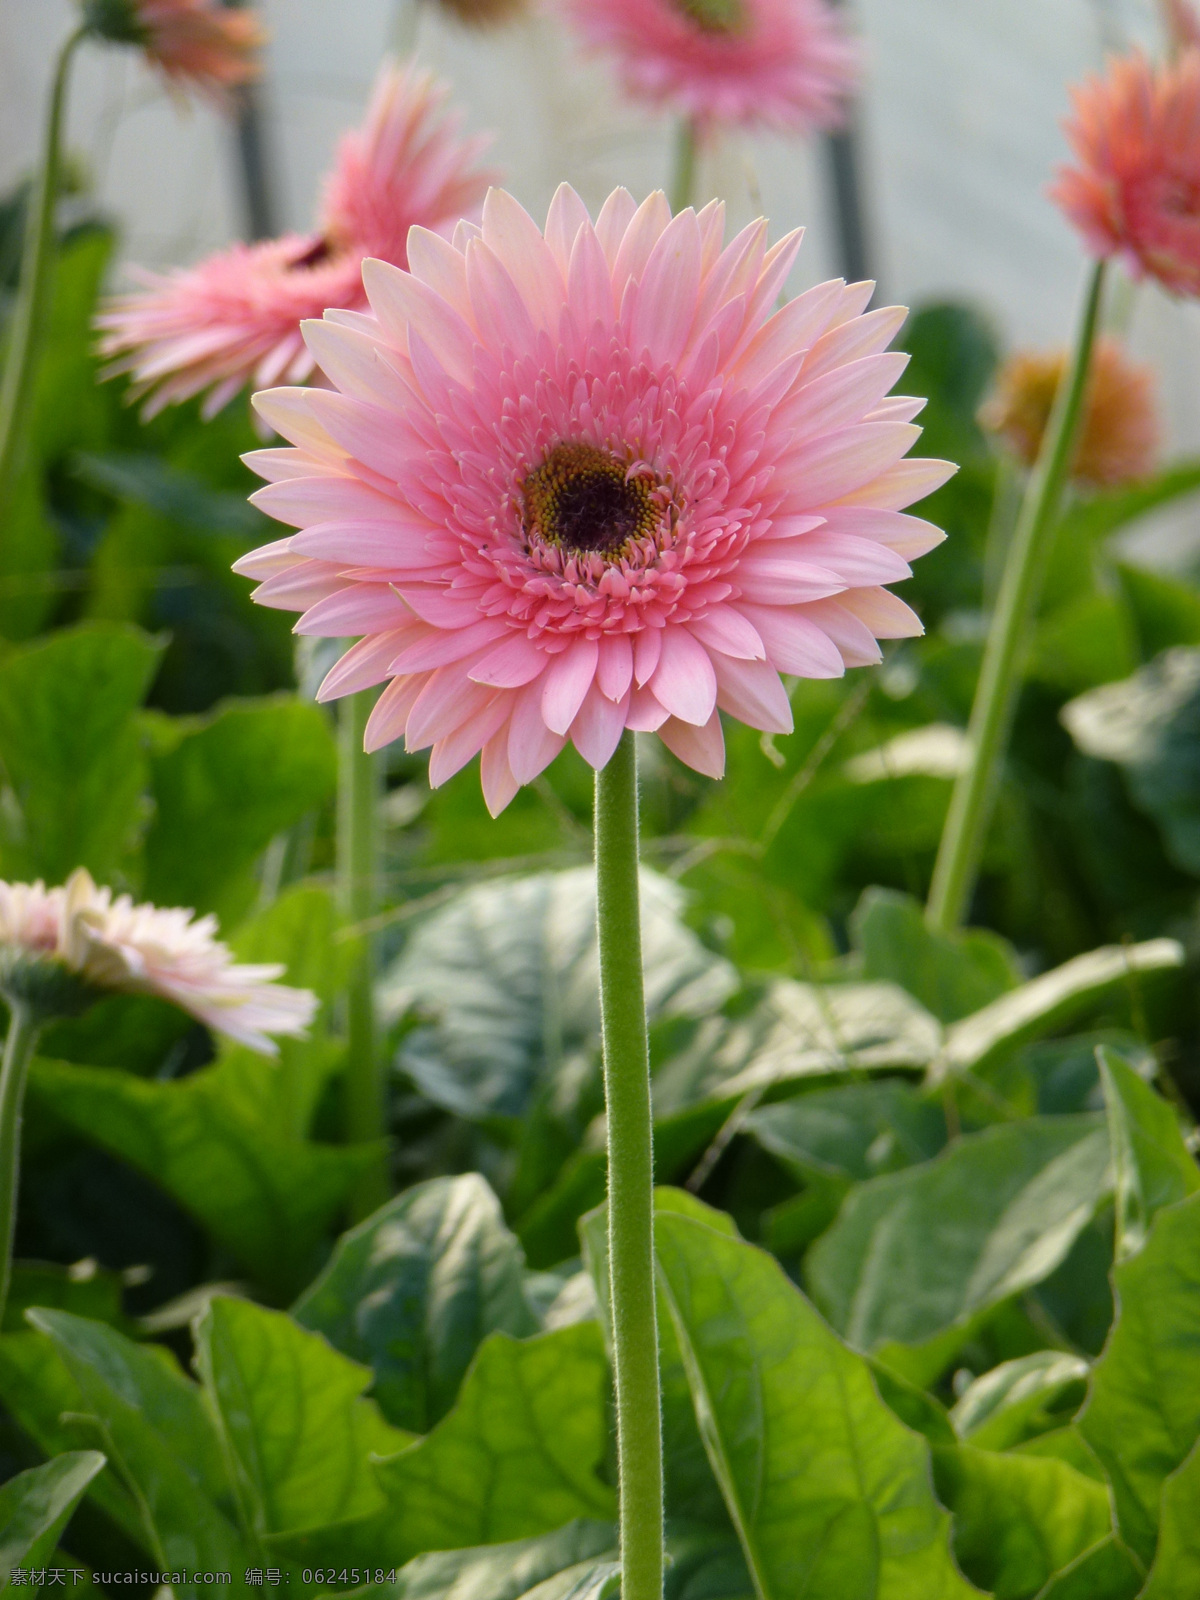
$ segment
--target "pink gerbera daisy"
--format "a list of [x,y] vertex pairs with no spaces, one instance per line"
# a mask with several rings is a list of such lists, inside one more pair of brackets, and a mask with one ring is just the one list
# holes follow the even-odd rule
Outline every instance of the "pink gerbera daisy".
[[139,273],[147,291],[119,298],[96,320],[103,333],[101,353],[115,359],[108,373],[131,372],[134,396],[148,395],[146,414],[208,390],[203,413],[211,417],[249,383],[302,382],[311,376],[315,363],[300,334],[299,323],[332,307],[363,307],[362,260],[369,255],[404,266],[409,228],[415,224],[446,235],[462,215],[475,215],[493,175],[476,165],[486,138],[462,139],[458,119],[439,115],[447,91],[428,74],[389,63],[380,73],[363,127],[342,137],[334,170],[326,182],[318,231],[251,245],[237,244],[190,268],[166,274]]
[[795,233],[768,250],[766,223],[751,225],[722,250],[723,207],[672,214],[661,192],[637,206],[623,188],[612,193],[594,225],[578,195],[563,185],[550,208],[545,234],[506,192],[490,191],[480,227],[461,223],[452,244],[420,228],[409,237],[409,272],[370,260],[363,268],[372,314],[332,313],[304,334],[335,391],[283,389],[256,396],[257,409],[295,447],[260,451],[247,459],[271,483],[253,497],[264,511],[301,530],[242,559],[236,570],[260,580],[259,602],[302,612],[301,634],[360,637],[322,684],[325,700],[389,680],[367,726],[370,750],[403,735],[410,750],[431,746],[430,783],[439,785],[481,750],[484,796],[495,814],[570,741],[595,768],[606,764],[625,728],[656,732],[682,761],[714,777],[724,770],[720,708],[759,729],[788,733],[793,720],[781,673],[824,678],[879,659],[877,639],[921,632],[914,612],[884,588],[943,537],[928,523],[899,514],[953,471],[947,463],[901,460],[920,432],[911,422],[923,401],[885,398],[908,358],[885,350],[906,315],[898,308],[864,313],[872,285],[827,282],[774,311],[800,241]]
[[805,132],[838,124],[856,76],[857,51],[827,0],[563,0],[585,41],[614,57],[628,94],[682,114],[700,126],[733,125]]
[[1100,257],[1120,256],[1135,276],[1152,276],[1174,293],[1200,295],[1200,52],[1188,50],[1175,65],[1155,67],[1139,54],[1113,61],[1105,78],[1093,78],[1073,92],[1074,117],[1066,129],[1078,163],[1061,170],[1051,195],[1081,231],[1090,249]]
[[153,65],[174,82],[187,82],[216,95],[258,76],[259,54],[266,40],[260,25],[249,12],[226,9],[219,0],[84,0],[85,23],[98,35],[113,41],[140,45]]

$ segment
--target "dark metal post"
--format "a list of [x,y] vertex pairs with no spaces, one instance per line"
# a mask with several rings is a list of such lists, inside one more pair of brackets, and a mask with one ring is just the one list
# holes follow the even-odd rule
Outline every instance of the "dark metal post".
[[[849,283],[875,277],[871,232],[867,220],[862,178],[861,143],[855,104],[848,106],[845,126],[824,136],[826,166],[830,187],[838,256],[837,269]],[[833,0],[834,4],[844,8],[844,0]]]
[[[236,103],[236,133],[244,228],[247,238],[252,241],[275,237],[279,230],[268,145],[263,99],[259,82],[240,86],[233,91]],[[247,0],[223,0],[228,7],[236,8],[245,4]]]

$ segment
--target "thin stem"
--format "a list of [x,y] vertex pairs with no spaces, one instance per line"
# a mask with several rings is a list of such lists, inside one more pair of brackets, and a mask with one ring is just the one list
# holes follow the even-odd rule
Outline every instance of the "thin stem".
[[[378,761],[363,750],[364,736],[374,697],[368,690],[343,699],[339,714],[338,875],[340,910],[351,925],[367,924],[378,908],[378,800],[380,777]],[[376,1035],[374,1001],[374,942],[369,933],[362,933],[360,950],[349,979],[346,998],[347,1050],[345,1077],[345,1135],[352,1144],[381,1141],[386,1131],[385,1093]],[[364,1174],[350,1199],[355,1220],[370,1215],[389,1195],[383,1152]]]
[[670,201],[672,212],[676,214],[692,205],[694,196],[697,143],[696,125],[691,118],[683,117],[677,127],[673,167],[670,190]]
[[30,1006],[10,1000],[10,1020],[0,1073],[0,1326],[3,1319],[11,1277],[18,1191],[21,1121],[26,1079],[41,1026]]
[[43,334],[52,277],[55,213],[59,185],[62,133],[69,71],[74,51],[88,30],[84,26],[70,35],[59,53],[48,107],[41,164],[34,187],[26,227],[19,284],[0,387],[0,527],[6,524],[11,513],[31,418],[39,346]]
[[620,1540],[623,1600],[662,1600],[664,1523],[661,1410],[654,1269],[652,1129],[648,1046],[643,983],[639,903],[637,762],[634,735],[627,730],[607,766],[596,775],[595,836],[601,1005],[608,1144],[608,1217],[619,1475]]
[[1077,440],[1097,329],[1106,264],[1099,260],[1092,269],[1070,371],[1057,393],[1036,467],[1030,477],[1008,552],[988,635],[968,729],[970,761],[955,783],[936,861],[926,916],[930,927],[948,933],[960,925],[973,892],[1021,681],[1021,657],[1031,617],[1036,607],[1047,546],[1054,527]]

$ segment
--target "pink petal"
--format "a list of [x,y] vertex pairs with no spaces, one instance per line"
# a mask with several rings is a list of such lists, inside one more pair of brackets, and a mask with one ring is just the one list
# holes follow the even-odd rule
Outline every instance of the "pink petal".
[[924,632],[924,627],[917,613],[897,596],[882,588],[862,588],[853,590],[842,598],[842,604],[862,620],[878,638],[920,637]]
[[788,454],[784,470],[789,491],[788,504],[792,510],[813,509],[836,500],[875,478],[898,461],[920,436],[920,429],[910,424],[879,422],[853,425],[806,443]]
[[370,336],[355,332],[328,321],[309,321],[302,325],[306,341],[324,375],[343,392],[353,397],[378,405],[403,409],[408,402],[410,391],[391,366],[380,356],[378,335]]
[[590,228],[590,219],[585,204],[573,188],[565,182],[560,184],[553,197],[548,211],[545,233],[546,241],[565,279],[574,243],[580,228],[586,224]]
[[895,511],[879,511],[867,508],[833,508],[827,512],[826,524],[830,532],[843,533],[876,540],[886,545],[907,561],[911,562],[943,542],[946,536],[943,531],[927,521]]
[[428,680],[421,674],[410,678],[393,680],[382,692],[367,722],[364,739],[364,749],[369,753],[382,748],[402,735],[411,709]]
[[346,565],[388,567],[395,565],[409,566],[415,556],[421,558],[425,541],[434,530],[413,514],[403,521],[401,508],[396,507],[397,515],[394,519],[348,520],[316,525],[292,536],[291,545],[296,553]]
[[701,616],[692,619],[689,625],[692,634],[703,644],[726,654],[746,659],[763,659],[766,654],[762,640],[753,624],[742,610],[727,604],[718,606]]
[[482,619],[465,627],[445,630],[425,630],[422,636],[406,646],[389,665],[389,675],[399,676],[449,665],[476,655],[506,631],[506,625],[502,620]]
[[780,422],[799,434],[816,435],[828,433],[865,416],[896,383],[908,364],[909,356],[903,352],[885,352],[841,366],[797,388],[780,410]]
[[804,537],[795,548],[800,549],[806,557],[838,573],[848,588],[899,581],[912,576],[908,563],[888,546],[875,541],[822,528]]
[[345,462],[345,453],[328,434],[310,404],[312,391],[308,388],[283,387],[261,391],[252,397],[253,410],[277,433],[302,449],[317,462],[337,467]]
[[659,664],[650,683],[656,698],[672,716],[697,725],[705,724],[712,714],[716,699],[717,684],[710,654],[684,626],[670,625],[662,630],[662,646]]
[[769,732],[785,734],[792,732],[793,720],[790,705],[777,670],[767,662],[745,661],[716,654],[713,659],[718,683],[718,703],[720,707],[747,725]]
[[563,276],[537,225],[521,205],[504,190],[492,187],[485,200],[482,219],[482,238],[504,264],[528,310],[534,326],[545,332],[556,332],[564,298]]
[[536,681],[516,693],[510,724],[507,755],[511,769],[518,784],[530,783],[562,749],[566,741],[564,736],[553,733],[544,722],[541,709],[542,684]]
[[407,630],[394,630],[385,633],[368,635],[349,648],[325,676],[316,696],[319,703],[326,703],[348,694],[372,687],[388,676],[388,665],[407,638]]
[[528,308],[506,268],[493,251],[481,240],[472,240],[467,251],[468,284],[476,322],[481,338],[490,349],[499,351],[506,347],[524,352],[532,350],[536,342],[536,330]]
[[825,600],[804,608],[806,616],[818,625],[833,643],[847,668],[879,664],[882,656],[875,634],[859,619],[836,600]]
[[416,751],[441,740],[475,716],[492,700],[496,691],[470,682],[461,663],[436,668],[428,677],[410,712],[405,728],[405,744],[408,751]]
[[557,735],[566,735],[595,676],[598,654],[597,641],[580,639],[552,659],[542,679],[542,716],[548,728]]
[[551,659],[523,633],[510,632],[505,639],[470,668],[470,675],[473,681],[498,688],[511,689],[519,688],[532,681],[541,674]]
[[355,637],[402,627],[413,619],[411,609],[391,588],[379,585],[354,584],[314,604],[298,621],[294,630],[297,634],[324,637]]
[[597,320],[604,326],[610,325],[615,314],[611,275],[597,236],[589,223],[580,229],[572,249],[568,271],[568,301],[582,332],[586,333]]
[[671,222],[671,212],[663,191],[653,191],[638,208],[625,231],[613,264],[612,275],[615,296],[619,302],[628,280],[640,280],[654,246]]
[[907,309],[903,307],[890,307],[871,312],[832,329],[817,341],[805,366],[805,377],[814,378],[834,367],[886,349],[907,318]]
[[310,396],[311,404],[330,434],[358,461],[391,482],[397,482],[406,476],[413,464],[413,456],[408,444],[408,431],[397,427],[397,418],[392,411],[381,406],[355,400],[334,391],[314,390]]
[[464,255],[440,235],[420,226],[414,226],[409,231],[407,244],[409,271],[445,301],[469,324],[471,313]]
[[673,219],[654,246],[641,279],[630,331],[630,341],[634,350],[648,349],[656,362],[675,364],[686,346],[696,309],[700,280],[701,234],[694,214],[689,209]]
[[615,262],[620,245],[637,210],[636,203],[626,189],[619,187],[610,193],[603,205],[596,221],[596,233],[610,267]]
[[386,496],[354,476],[329,475],[300,477],[267,485],[250,495],[250,501],[268,516],[298,528],[307,528],[315,524],[344,519],[385,519],[396,511],[397,501]]
[[570,738],[581,755],[594,769],[599,770],[607,764],[616,748],[626,724],[628,699],[615,703],[602,694],[594,682],[571,726]]
[[508,757],[509,727],[505,725],[483,745],[481,760],[481,784],[486,804],[491,816],[496,817],[505,809],[517,792],[519,785],[510,765]]
[[[810,619],[808,606],[802,611],[793,608],[743,605],[744,610],[757,629],[765,646],[767,660],[781,673],[816,679],[842,677],[845,665],[839,652],[819,626]],[[836,602],[822,601],[817,605],[830,606]]]
[[383,326],[404,350],[409,350],[409,330],[415,326],[421,330],[427,345],[436,348],[440,366],[456,381],[469,383],[473,370],[474,330],[457,310],[425,283],[411,274],[380,261],[366,260],[363,266],[364,281],[371,303]]
[[836,503],[845,506],[863,506],[883,510],[900,510],[923,499],[940,487],[959,470],[955,463],[934,458],[902,460],[865,485],[841,496]]
[[482,749],[483,745],[507,723],[511,707],[508,697],[502,694],[495,694],[492,699],[451,733],[433,745],[429,763],[429,781],[431,789],[439,787],[457,772]]
[[699,727],[670,717],[658,730],[659,738],[684,764],[710,778],[719,779],[725,775],[725,749],[719,711],[714,711],[708,722]]
[[626,716],[626,726],[636,732],[656,732],[667,719],[668,713],[654,695],[650,688],[635,688],[631,692],[629,709]]
[[623,699],[630,686],[633,670],[633,651],[628,635],[620,634],[603,635],[600,640],[597,668],[597,683],[600,689],[610,700],[619,701]]
[[260,581],[277,574],[294,568],[300,563],[300,556],[291,550],[292,535],[288,535],[248,553],[233,563],[232,570],[239,575]]
[[645,628],[633,636],[633,659],[634,677],[638,688],[642,688],[653,675],[657,667],[662,647],[662,628]]
[[837,572],[806,561],[787,552],[788,546],[782,544],[763,548],[751,547],[736,568],[735,579],[742,598],[753,603],[781,605],[803,603],[840,592],[848,586]]
[[320,603],[344,589],[347,581],[338,567],[321,561],[301,560],[288,570],[274,575],[261,583],[251,596],[256,604],[275,609],[303,611]]

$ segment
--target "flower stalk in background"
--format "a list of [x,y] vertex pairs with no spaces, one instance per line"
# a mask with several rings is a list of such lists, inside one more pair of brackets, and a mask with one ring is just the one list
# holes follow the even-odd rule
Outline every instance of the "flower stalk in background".
[[651,1125],[638,915],[635,732],[656,733],[683,762],[715,778],[725,766],[720,710],[767,732],[791,732],[792,713],[781,673],[827,678],[881,659],[877,639],[919,633],[918,618],[886,588],[943,535],[900,511],[948,477],[947,463],[903,460],[920,431],[911,423],[922,402],[888,397],[908,358],[886,348],[905,316],[897,307],[863,314],[873,285],[827,282],[773,311],[800,242],[794,234],[769,249],[761,220],[725,246],[722,206],[673,213],[660,192],[639,206],[619,188],[593,222],[575,192],[561,187],[542,231],[507,193],[490,191],[479,228],[462,222],[451,243],[421,228],[409,234],[409,271],[370,260],[363,269],[371,314],[307,325],[304,338],[334,389],[283,389],[256,396],[256,408],[294,447],[247,458],[270,483],[253,497],[264,511],[300,530],[237,562],[263,604],[302,612],[299,633],[360,638],[328,674],[319,697],[328,700],[387,682],[364,731],[370,750],[403,736],[409,749],[431,748],[429,775],[437,787],[479,753],[486,804],[495,815],[571,741],[596,771],[596,830],[624,1594],[627,1600],[661,1600],[662,1473],[652,1248]]
[[[1091,487],[1114,487],[1147,476],[1154,470],[1161,440],[1153,367],[1130,359],[1117,339],[1102,336],[1097,339],[1070,470],[1072,480]],[[1056,396],[1067,373],[1069,351],[1045,352],[1018,351],[1004,366],[997,377],[994,393],[980,410],[979,421],[1027,468],[1036,465]]]
[[78,1014],[108,992],[155,995],[171,1003],[214,1030],[261,1053],[275,1053],[272,1035],[301,1036],[306,1032],[318,1004],[313,993],[277,984],[285,969],[277,965],[236,965],[227,947],[216,939],[217,921],[210,915],[194,921],[192,911],[134,904],[127,894],[114,899],[110,888],[98,888],[82,867],[62,887],[0,882],[0,993],[9,1008],[9,1027],[0,1074],[0,1320],[10,1281],[19,1167],[21,1113],[28,1070],[42,1027],[55,1018]]
[[1080,232],[1094,260],[1068,377],[1059,389],[1007,556],[969,723],[970,761],[955,783],[935,865],[927,911],[930,926],[946,931],[959,926],[970,905],[1022,678],[1021,655],[1036,607],[1046,552],[1072,466],[1083,421],[1107,263],[1116,258],[1135,279],[1153,278],[1172,294],[1200,295],[1200,51],[1187,50],[1174,62],[1157,68],[1138,53],[1111,62],[1105,78],[1091,78],[1073,93],[1074,114],[1066,130],[1076,161],[1059,172],[1051,194]]
[[294,234],[250,245],[236,244],[191,267],[166,274],[139,273],[145,288],[112,301],[97,321],[110,374],[130,373],[132,395],[146,397],[144,415],[151,416],[166,406],[204,393],[204,416],[215,414],[247,386],[307,381],[317,364],[300,335],[300,323],[333,307],[351,312],[365,307],[361,263],[367,255],[406,266],[406,243],[411,225],[447,235],[461,216],[476,215],[493,174],[477,166],[486,138],[462,138],[458,118],[442,113],[448,91],[429,74],[389,61],[380,71],[362,127],[343,136],[324,190],[317,226],[311,234]]

